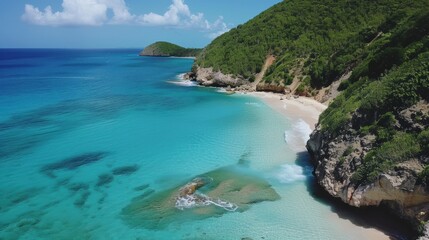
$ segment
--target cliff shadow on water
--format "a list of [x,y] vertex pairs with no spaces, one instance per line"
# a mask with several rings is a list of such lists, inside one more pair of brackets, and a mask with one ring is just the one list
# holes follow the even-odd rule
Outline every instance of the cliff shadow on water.
[[[382,206],[378,207],[363,207],[359,208],[350,206],[343,202],[338,198],[333,197],[318,184],[314,175],[307,175],[305,181],[306,188],[310,196],[322,204],[329,205],[332,212],[338,215],[342,219],[350,220],[354,224],[366,228],[374,228],[382,232],[390,237],[390,239],[416,239],[417,235],[409,223],[393,214],[386,208]],[[306,151],[297,153],[295,164],[305,169],[314,167],[309,160],[310,156]]]

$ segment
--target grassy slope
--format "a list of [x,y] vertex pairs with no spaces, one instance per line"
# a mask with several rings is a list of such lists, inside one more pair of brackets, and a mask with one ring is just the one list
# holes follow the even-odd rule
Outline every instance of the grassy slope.
[[157,42],[148,46],[140,53],[141,55],[156,56],[166,56],[187,57],[194,57],[198,55],[201,51],[201,49],[188,48],[184,48],[175,44],[174,44],[167,42]]

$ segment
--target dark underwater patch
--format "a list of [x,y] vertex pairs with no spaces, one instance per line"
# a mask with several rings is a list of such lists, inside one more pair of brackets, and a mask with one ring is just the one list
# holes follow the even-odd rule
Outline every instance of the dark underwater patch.
[[250,158],[251,152],[249,151],[244,153],[240,156],[238,163],[238,165],[239,165],[247,167],[251,164],[250,163],[249,156]]
[[150,189],[147,190],[138,196],[133,199],[134,200],[142,200],[146,198],[156,192],[154,191],[156,190]]
[[51,105],[14,115],[5,121],[0,122],[0,143],[0,159],[6,158],[20,154],[28,154],[34,148],[41,144],[77,127],[96,122],[117,117],[121,110],[129,108],[133,108],[146,111],[148,106],[166,109],[177,109],[186,103],[171,97],[166,97],[147,95],[112,95],[97,98],[95,98],[63,101],[57,104]]
[[90,193],[89,191],[86,191],[82,192],[78,198],[74,201],[74,205],[79,208],[82,208],[85,204],[88,198],[89,198]]
[[113,175],[109,174],[102,174],[98,176],[98,180],[96,184],[97,187],[99,187],[107,185],[113,181],[114,177]]
[[88,190],[89,189],[89,185],[85,183],[72,183],[68,185],[67,188],[68,189],[72,192],[76,192]]
[[147,187],[148,189],[150,185],[149,184],[145,184],[134,188],[135,191],[142,191],[147,189]]
[[38,188],[34,187],[35,188],[30,188],[22,190],[1,189],[0,191],[3,193],[7,193],[8,194],[3,194],[0,198],[0,212],[5,211],[6,211],[39,195],[43,190],[42,188]]
[[129,166],[126,166],[114,168],[112,171],[113,175],[129,175],[134,173],[139,170],[139,166],[137,165],[133,165]]
[[41,172],[42,172],[50,176],[54,176],[53,173],[54,171],[63,170],[74,170],[83,166],[97,162],[101,160],[107,156],[109,154],[106,152],[95,152],[93,153],[89,153],[76,156],[59,161],[54,163],[48,164],[41,168]]

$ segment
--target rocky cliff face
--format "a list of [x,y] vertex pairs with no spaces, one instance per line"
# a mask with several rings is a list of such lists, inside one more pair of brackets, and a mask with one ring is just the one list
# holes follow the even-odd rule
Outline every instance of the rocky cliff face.
[[[356,129],[356,125],[364,120],[364,116],[356,111],[349,122],[344,126],[342,131],[334,136],[319,125],[312,134],[307,144],[307,148],[311,156],[315,168],[314,173],[320,185],[333,196],[339,198],[350,205],[358,207],[383,205],[390,208],[401,217],[411,221],[413,225],[420,228],[423,223],[429,220],[429,186],[418,179],[429,160],[428,156],[405,159],[389,170],[378,175],[375,181],[368,183],[357,183],[353,181],[352,176],[363,163],[365,156],[374,148],[376,136],[368,134],[359,133]],[[411,107],[397,113],[396,128],[409,132],[420,131],[429,123],[429,104],[423,100]],[[418,117],[419,121],[414,120]]]
[[247,85],[251,84],[248,81],[232,75],[233,74],[223,74],[222,72],[218,71],[213,71],[213,68],[205,68],[197,67],[194,71],[196,77],[196,81],[201,85],[203,86],[224,87],[230,86],[231,87],[238,87]]
[[262,82],[258,83],[247,80],[239,76],[235,76],[231,74],[225,74],[219,71],[213,71],[213,68],[204,68],[196,66],[191,74],[196,77],[193,79],[203,86],[222,87],[229,87],[244,91],[263,91],[281,93],[285,93],[285,86],[276,84],[269,84]]

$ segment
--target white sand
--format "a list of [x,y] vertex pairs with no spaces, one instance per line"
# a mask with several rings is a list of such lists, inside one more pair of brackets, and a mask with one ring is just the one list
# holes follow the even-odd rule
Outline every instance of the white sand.
[[[269,106],[289,119],[294,123],[297,123],[301,120],[305,121],[313,131],[317,123],[320,115],[327,107],[327,106],[313,99],[305,97],[286,97],[285,95],[266,92],[250,92],[249,95],[259,97]],[[350,234],[357,231],[367,239],[383,240],[391,238],[384,233],[374,228],[370,228],[357,226],[350,220],[341,218],[337,213],[333,212],[327,216],[327,221],[335,222],[339,228],[350,229]],[[305,146],[302,146],[302,143],[299,143],[301,150],[305,150]],[[344,239],[348,239],[346,235]],[[289,143],[293,145],[295,143]]]
[[255,96],[260,98],[269,106],[280,113],[281,113],[294,122],[300,119],[304,120],[309,126],[313,131],[318,121],[319,116],[327,107],[327,106],[313,99],[304,97],[300,97],[296,98],[292,97],[286,98],[285,95],[273,93],[265,92],[250,92],[249,95]]

